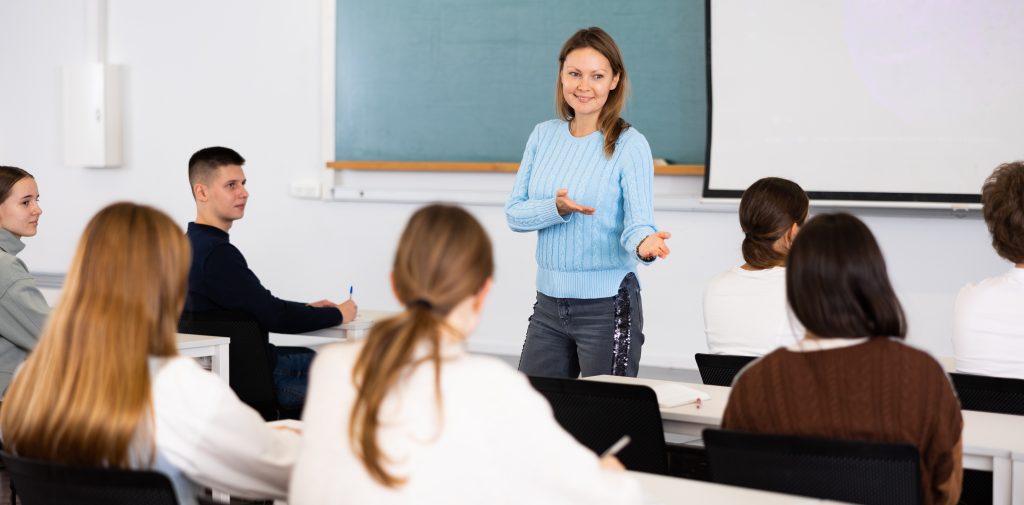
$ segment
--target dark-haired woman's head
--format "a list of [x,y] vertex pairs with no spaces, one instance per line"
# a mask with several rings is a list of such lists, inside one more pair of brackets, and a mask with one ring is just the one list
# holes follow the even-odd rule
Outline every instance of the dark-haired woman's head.
[[906,334],[905,315],[888,277],[884,258],[873,235],[864,223],[849,213],[821,214],[808,221],[794,241],[787,260],[786,285],[788,301],[794,313],[809,333],[821,338],[889,337],[903,338]]
[[799,228],[807,218],[809,209],[809,199],[800,186],[789,180],[773,177],[767,177],[754,182],[742,195],[739,210],[740,225],[745,235],[742,245],[742,254],[747,264],[759,270],[783,265],[790,246]]
[[1018,265],[1024,264],[1024,160],[999,165],[986,180],[982,189],[982,199],[984,219],[992,236],[992,244],[998,255]]

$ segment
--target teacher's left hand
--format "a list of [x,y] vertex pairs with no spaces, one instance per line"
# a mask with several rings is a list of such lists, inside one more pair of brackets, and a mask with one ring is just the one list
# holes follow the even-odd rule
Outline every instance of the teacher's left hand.
[[666,231],[659,231],[646,237],[640,244],[638,252],[642,258],[650,258],[656,256],[663,259],[669,255],[670,250],[665,241],[671,237],[671,233]]

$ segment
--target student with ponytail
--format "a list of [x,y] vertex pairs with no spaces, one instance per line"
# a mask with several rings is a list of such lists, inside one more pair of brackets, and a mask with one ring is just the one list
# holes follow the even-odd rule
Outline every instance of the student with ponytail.
[[493,280],[492,244],[480,224],[459,207],[432,205],[415,212],[402,234],[393,264],[392,283],[396,297],[406,308],[399,316],[376,323],[366,340],[332,345],[322,350],[314,362],[304,416],[304,444],[293,475],[289,504],[296,505],[336,503],[441,503],[450,504],[551,503],[624,504],[640,502],[639,488],[613,457],[601,460],[559,427],[546,400],[531,388],[527,379],[496,359],[467,354],[466,340],[477,325]]
[[193,359],[176,354],[177,321],[185,300],[190,259],[190,244],[181,229],[166,215],[154,208],[128,203],[115,203],[100,211],[86,226],[68,273],[61,300],[45,326],[38,345],[12,381],[0,415],[4,449],[23,457],[67,464],[156,470],[169,475],[181,505],[193,505],[200,485],[250,498],[284,498],[299,444],[298,433],[270,428],[258,413],[241,402],[223,379],[201,369]]
[[791,314],[786,304],[785,263],[791,244],[808,216],[809,200],[802,188],[794,182],[782,178],[768,177],[754,182],[742,195],[739,210],[739,220],[744,236],[741,249],[745,263],[713,277],[705,289],[703,301],[704,324],[709,353],[751,356],[764,355],[781,346],[793,344],[803,337],[803,327]]

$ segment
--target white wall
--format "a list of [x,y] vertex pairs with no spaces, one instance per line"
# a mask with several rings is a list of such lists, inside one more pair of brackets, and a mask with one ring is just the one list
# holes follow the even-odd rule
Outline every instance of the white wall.
[[[128,199],[157,205],[184,225],[194,212],[186,178],[186,160],[196,149],[210,145],[233,146],[246,157],[251,198],[246,217],[232,228],[232,236],[264,283],[280,296],[302,300],[341,298],[354,283],[358,302],[365,308],[397,308],[386,282],[396,237],[416,205],[330,202],[289,198],[289,181],[321,175],[320,84],[320,0],[265,2],[239,0],[158,2],[109,0],[109,61],[126,65],[125,165],[116,169],[90,169],[61,165],[59,66],[84,60],[85,5],[82,0],[6,0],[0,4],[0,164],[19,165],[37,175],[45,211],[38,236],[30,239],[22,256],[34,272],[65,272],[81,229],[94,212],[111,201]],[[950,355],[950,313],[955,292],[963,283],[995,274],[1009,267],[991,252],[984,224],[974,216],[961,220],[939,212],[873,211],[864,217],[881,241],[894,282],[909,314],[912,341],[940,355]],[[700,294],[708,277],[741,262],[738,251],[740,237],[735,212],[657,212],[658,225],[674,233],[670,259],[642,270],[647,334],[643,364],[692,368],[692,354],[704,350]],[[518,354],[533,300],[534,236],[509,232],[500,206],[478,206],[471,209],[490,231],[497,250],[497,284],[485,319],[472,341],[475,349]],[[698,194],[699,180],[658,178],[659,192]],[[482,189],[508,190],[512,180],[506,173],[466,176]],[[361,176],[366,184],[408,184],[406,176]]]

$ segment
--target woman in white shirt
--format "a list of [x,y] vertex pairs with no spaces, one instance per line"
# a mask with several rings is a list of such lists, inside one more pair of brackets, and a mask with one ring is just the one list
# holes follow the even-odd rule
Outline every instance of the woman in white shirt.
[[285,498],[290,471],[298,453],[298,433],[270,428],[257,412],[240,402],[224,381],[201,369],[193,359],[176,355],[177,321],[185,300],[191,248],[181,229],[169,217],[154,208],[128,203],[117,203],[102,209],[88,224],[79,243],[58,305],[51,315],[38,344],[10,385],[0,417],[5,449],[24,457],[68,464],[158,470],[171,477],[180,504],[194,504],[199,484],[235,495],[256,498]]
[[792,241],[807,218],[809,209],[809,198],[798,184],[785,179],[769,177],[756,181],[743,194],[739,209],[739,218],[744,235],[742,253],[745,263],[713,277],[706,288],[703,303],[705,330],[709,352],[715,354],[758,356],[766,354],[778,347],[795,343],[803,337],[803,329],[787,308],[784,264]]
[[1015,265],[1003,274],[964,286],[960,291],[955,303],[953,344],[956,368],[960,372],[981,375],[1024,379],[1024,161],[1001,164],[987,179],[982,188],[983,215],[991,233],[993,247],[1000,256]]
[[641,502],[638,484],[622,472],[614,457],[601,460],[559,427],[546,400],[531,388],[526,378],[496,359],[467,354],[465,340],[477,325],[491,284],[493,265],[491,242],[478,222],[459,207],[432,205],[417,211],[402,234],[393,264],[392,283],[396,297],[407,308],[399,316],[376,323],[366,341],[336,344],[322,350],[313,365],[304,416],[304,444],[294,472],[289,501],[290,505],[439,503],[450,504],[553,503],[624,504]]

